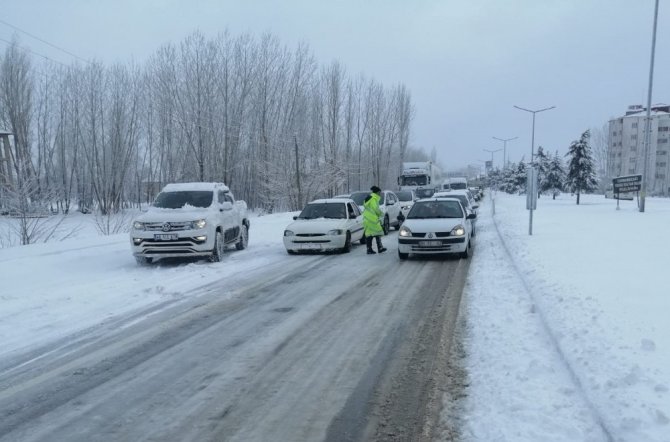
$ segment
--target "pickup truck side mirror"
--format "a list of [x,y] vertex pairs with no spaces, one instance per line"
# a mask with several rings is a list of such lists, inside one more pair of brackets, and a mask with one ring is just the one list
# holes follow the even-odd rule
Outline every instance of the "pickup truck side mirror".
[[471,213],[467,215],[466,219],[476,219],[477,217],[478,216],[474,213]]
[[228,201],[224,201],[226,202],[221,203],[221,208],[220,206],[221,211],[233,210],[233,204]]

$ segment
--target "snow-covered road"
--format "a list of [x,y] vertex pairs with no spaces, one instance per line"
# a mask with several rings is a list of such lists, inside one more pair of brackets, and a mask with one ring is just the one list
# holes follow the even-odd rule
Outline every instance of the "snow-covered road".
[[[4,331],[13,346],[3,348],[0,378],[0,441],[67,440],[187,440],[292,441],[407,438],[423,430],[422,417],[435,414],[436,394],[442,373],[436,360],[445,356],[469,262],[456,259],[399,262],[395,232],[384,239],[389,253],[369,257],[360,245],[349,254],[290,256],[262,235],[284,223],[271,222],[252,231],[252,246],[246,251],[229,253],[222,263],[167,264],[149,268],[135,267],[126,242],[115,240],[52,250],[46,245],[40,254],[1,256],[7,262],[37,262],[57,283],[51,288],[33,281],[33,289],[49,300],[45,308],[53,321],[38,320],[40,314],[14,301],[15,314],[24,316],[36,326]],[[111,308],[114,297],[129,299],[123,306]],[[67,307],[77,306],[67,327]],[[30,296],[24,289],[8,296]],[[253,234],[259,235],[254,249]],[[56,332],[49,335],[47,324]]]

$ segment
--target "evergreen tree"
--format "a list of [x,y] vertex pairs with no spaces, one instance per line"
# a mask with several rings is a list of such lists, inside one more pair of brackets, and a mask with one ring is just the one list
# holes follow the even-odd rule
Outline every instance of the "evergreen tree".
[[588,129],[581,135],[580,139],[572,142],[566,155],[569,159],[568,170],[566,183],[571,191],[577,194],[577,198],[576,203],[579,204],[580,200],[580,193],[594,190],[597,186],[595,167],[594,161],[589,143],[590,133]]
[[540,192],[548,192],[552,194],[553,200],[563,189],[566,176],[564,167],[561,159],[556,150],[555,156],[550,160],[546,174],[543,180],[540,181]]
[[541,185],[541,183],[545,180],[550,166],[551,160],[545,152],[541,146],[539,146],[535,158],[534,165],[537,169],[538,173],[538,183],[540,183],[538,190],[538,199],[543,191]]
[[520,161],[514,171],[514,183],[516,187],[516,192],[520,194],[525,192],[527,179],[527,167],[526,162]]

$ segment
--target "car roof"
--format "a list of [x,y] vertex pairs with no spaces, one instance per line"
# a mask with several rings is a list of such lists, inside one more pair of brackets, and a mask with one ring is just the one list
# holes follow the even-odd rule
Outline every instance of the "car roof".
[[167,184],[161,191],[211,191],[219,190],[227,192],[229,189],[226,185],[222,183],[210,182],[192,182],[188,183],[175,183]]
[[307,204],[320,204],[324,203],[333,204],[335,203],[340,204],[344,204],[348,202],[352,202],[354,201],[349,198],[325,198],[323,199],[319,199],[311,201]]

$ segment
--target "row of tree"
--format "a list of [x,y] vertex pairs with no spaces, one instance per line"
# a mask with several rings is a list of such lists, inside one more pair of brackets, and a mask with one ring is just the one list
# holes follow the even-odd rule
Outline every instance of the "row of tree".
[[[566,155],[568,159],[567,166],[557,152],[552,156],[548,155],[543,148],[539,147],[531,165],[537,168],[538,176],[538,197],[543,194],[550,195],[554,198],[564,190],[576,194],[576,203],[579,204],[581,194],[591,192],[597,189],[598,183],[596,176],[596,164],[590,144],[590,131],[586,130],[579,139],[572,142]],[[503,170],[496,169],[489,174],[491,185],[497,186],[499,190],[512,194],[521,193],[526,191],[527,171],[528,165],[523,161],[511,165]]]
[[387,87],[371,78],[349,75],[339,62],[320,66],[306,45],[288,48],[272,35],[260,36],[222,34],[212,40],[196,32],[179,43],[162,46],[146,63],[106,66],[98,62],[65,66],[56,63],[36,65],[28,52],[15,40],[0,57],[0,127],[12,133],[10,168],[0,182],[0,208],[15,209],[18,202],[33,206],[41,204],[65,214],[75,205],[112,214],[129,203],[149,202],[162,185],[169,182],[200,181],[223,181],[252,207],[273,210],[297,209],[312,198],[360,189],[375,184],[385,187],[395,184],[398,168],[405,157],[413,152],[408,148],[413,109],[410,93],[404,85]]

